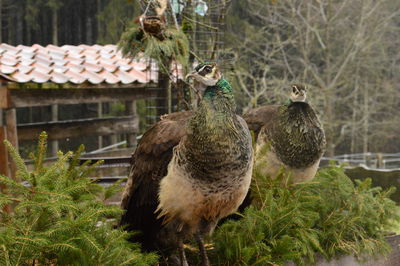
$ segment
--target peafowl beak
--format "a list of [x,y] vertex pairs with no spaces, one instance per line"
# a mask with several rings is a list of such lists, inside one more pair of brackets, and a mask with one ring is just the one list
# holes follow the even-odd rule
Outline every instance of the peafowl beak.
[[197,74],[197,72],[195,71],[192,72],[186,75],[185,79],[188,80],[190,78],[194,78],[195,74]]
[[202,84],[198,82],[196,78],[198,75],[197,71],[192,71],[192,72],[186,75],[185,79],[188,81],[190,78],[194,79],[194,86],[190,85],[190,87],[195,93],[197,97],[197,105],[202,99],[202,94],[204,93],[205,87],[201,85]]

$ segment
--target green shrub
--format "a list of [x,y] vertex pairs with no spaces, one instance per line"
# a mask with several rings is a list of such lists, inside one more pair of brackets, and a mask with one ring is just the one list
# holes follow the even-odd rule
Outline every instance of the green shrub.
[[[103,202],[117,191],[121,184],[117,183],[107,189],[96,184],[88,178],[88,173],[97,165],[78,165],[78,158],[84,148],[82,147],[74,154],[70,152],[65,154],[59,153],[57,161],[46,168],[43,163],[46,152],[46,134],[42,132],[36,154],[30,155],[34,162],[34,171],[29,171],[17,151],[9,143],[5,142],[18,168],[17,176],[23,183],[17,182],[8,177],[0,176],[0,182],[8,187],[0,195],[0,265],[105,265],[150,265],[156,262],[156,256],[152,254],[141,254],[138,245],[128,243],[129,234],[119,229],[114,229],[112,222],[121,214],[121,210],[115,206],[106,206]],[[12,206],[13,211],[9,213],[3,208],[5,205]]]
[[393,226],[393,222],[399,219],[395,203],[389,199],[389,195],[394,192],[394,188],[384,191],[377,187],[371,188],[371,180],[359,181],[354,185],[350,179],[345,175],[342,167],[332,166],[320,170],[313,182],[293,185],[286,184],[284,174],[277,180],[273,181],[263,176],[255,168],[252,190],[254,197],[253,205],[245,211],[242,219],[238,221],[231,221],[216,230],[213,239],[216,249],[211,253],[213,260],[222,265],[282,265],[288,261],[293,261],[299,265],[314,263],[316,251],[329,259],[340,254],[352,254],[361,259],[366,255],[387,254],[391,248],[384,238],[385,232]]

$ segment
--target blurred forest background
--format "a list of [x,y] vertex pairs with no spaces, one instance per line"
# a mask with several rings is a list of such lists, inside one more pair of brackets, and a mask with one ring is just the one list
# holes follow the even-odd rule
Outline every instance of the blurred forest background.
[[[400,1],[396,0],[252,0],[228,1],[224,32],[224,55],[231,59],[220,61],[226,75],[235,86],[239,111],[243,112],[259,105],[281,103],[287,99],[291,82],[305,83],[309,88],[309,101],[317,110],[324,125],[328,140],[327,155],[366,152],[399,152],[400,142],[400,49]],[[56,45],[73,44],[116,44],[129,21],[141,14],[141,7],[136,0],[0,0],[0,41],[13,45],[52,44]]]

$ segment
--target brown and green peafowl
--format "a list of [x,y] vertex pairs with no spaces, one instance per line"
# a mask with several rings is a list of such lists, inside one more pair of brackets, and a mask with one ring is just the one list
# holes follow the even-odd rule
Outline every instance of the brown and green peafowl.
[[293,85],[289,101],[282,105],[271,105],[253,109],[244,115],[244,117],[250,129],[254,131],[257,138],[256,153],[256,164],[261,166],[262,172],[272,178],[276,178],[283,167],[290,174],[291,182],[296,183],[311,180],[315,175],[319,165],[320,160],[325,150],[326,143],[324,131],[318,118],[314,110],[306,101],[306,87],[299,85]]
[[168,264],[178,250],[180,265],[188,265],[182,243],[194,237],[198,241],[203,266],[209,264],[203,241],[205,235],[210,234],[220,219],[236,211],[246,196],[251,180],[253,161],[252,139],[248,128],[244,120],[235,114],[235,104],[231,85],[225,80],[215,64],[211,63],[203,63],[196,67],[194,72],[187,76],[194,79],[196,87],[202,96],[198,110],[171,114],[164,117],[143,135],[133,156],[133,161],[122,201],[122,208],[126,210],[119,224],[125,225],[127,230],[141,232],[132,239],[141,242],[144,250],[151,251],[157,250],[165,257],[170,257]]

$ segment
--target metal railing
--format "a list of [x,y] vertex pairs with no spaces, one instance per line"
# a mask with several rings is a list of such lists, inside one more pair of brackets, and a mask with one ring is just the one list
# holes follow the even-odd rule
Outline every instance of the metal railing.
[[323,157],[322,162],[330,161],[334,161],[340,163],[347,163],[352,166],[362,166],[365,168],[385,170],[400,170],[400,153],[372,153],[371,152],[367,153],[345,154],[331,157]]

